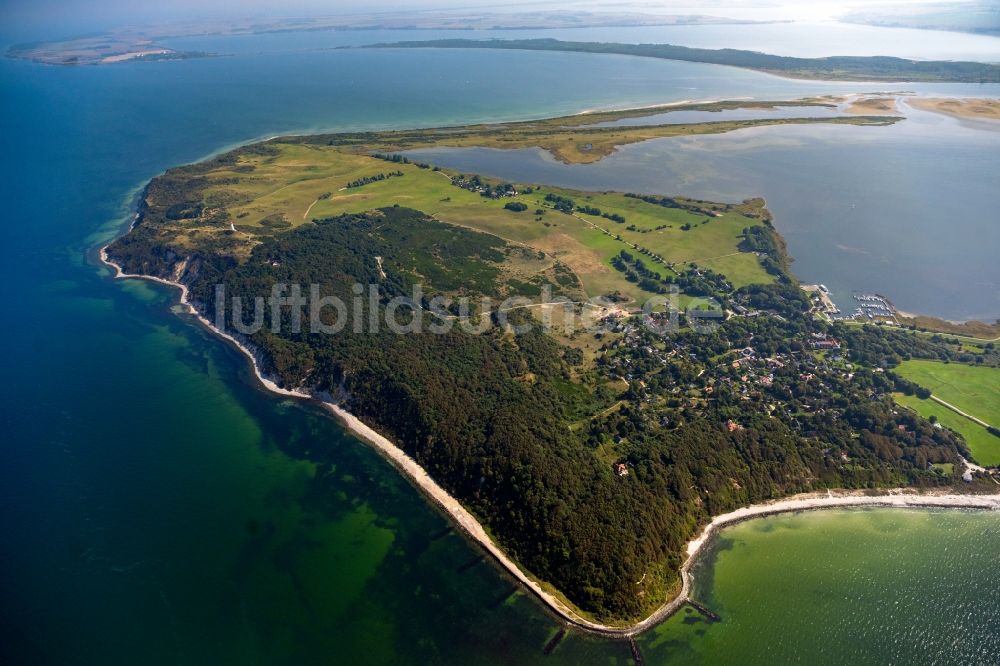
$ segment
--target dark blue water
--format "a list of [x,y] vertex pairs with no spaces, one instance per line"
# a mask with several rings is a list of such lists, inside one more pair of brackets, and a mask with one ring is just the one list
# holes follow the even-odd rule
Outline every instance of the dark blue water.
[[[625,102],[648,103],[705,94],[788,93],[815,87],[722,68],[593,57],[577,60],[566,54],[422,52],[399,58],[393,52],[280,54],[104,67],[58,68],[0,60],[0,190],[3,194],[1,279],[5,376],[0,384],[0,577],[5,663],[519,663],[536,661],[558,625],[467,545],[391,467],[313,408],[262,393],[239,355],[170,310],[174,293],[137,281],[113,282],[87,252],[120,231],[136,189],[163,169],[260,136],[319,128],[418,125],[542,116]],[[628,647],[572,634],[547,661],[625,663]]]
[[[345,663],[509,662],[537,659],[556,627],[539,607],[476,555],[390,466],[316,410],[266,395],[254,384],[243,358],[169,310],[174,294],[141,282],[114,283],[86,257],[88,250],[119,231],[136,188],[163,169],[255,137],[306,128],[439,123],[470,119],[516,117],[582,106],[595,98],[543,62],[498,102],[482,75],[501,67],[486,58],[431,55],[391,64],[386,53],[365,62],[324,55],[237,59],[71,69],[2,60],[3,264],[5,381],[1,383],[3,464],[0,479],[0,572],[8,663],[328,663],[332,654]],[[577,636],[564,645],[568,656],[627,655],[622,645]],[[609,78],[603,99],[609,102],[615,86]]]

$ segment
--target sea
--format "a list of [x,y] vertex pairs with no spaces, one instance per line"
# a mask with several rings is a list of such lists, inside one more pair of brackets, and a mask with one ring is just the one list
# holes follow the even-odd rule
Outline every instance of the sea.
[[[225,54],[215,58],[71,68],[0,59],[0,159],[4,380],[0,386],[0,613],[4,619],[0,656],[8,664],[391,664],[632,663],[630,645],[572,631],[557,639],[564,627],[454,530],[396,470],[314,405],[264,393],[245,359],[178,310],[172,289],[136,280],[115,281],[96,260],[95,249],[125,230],[139,189],[161,171],[260,138],[287,133],[501,121],[689,99],[770,98],[881,90],[885,85],[793,81],[730,68],[612,56],[531,52],[340,50],[337,46],[443,36],[434,32],[344,31],[181,40],[175,45]],[[998,316],[996,261],[984,261],[996,241],[996,138],[990,129],[933,116],[887,128],[776,128],[627,148],[583,176],[536,153],[524,154],[526,169],[554,183],[609,183],[616,167],[625,169],[636,189],[727,198],[764,194],[789,242],[798,274],[839,289],[883,289],[913,310],[952,317]],[[1000,546],[1000,516],[962,511],[866,509],[770,517],[727,529],[696,568],[696,596],[721,617],[718,623],[685,611],[636,640],[646,663],[995,663],[1000,652],[996,576]],[[1000,60],[1000,39],[878,33],[896,54],[929,57],[972,49],[980,59]],[[727,45],[733,27],[671,34],[675,44],[743,46],[768,39],[774,50],[810,55],[817,39],[775,27]],[[996,86],[891,86],[956,95],[1000,95]],[[969,292],[950,306],[935,295],[954,281]],[[629,41],[627,28],[602,32],[607,41]],[[911,260],[921,263],[900,278],[885,277]],[[658,33],[643,28],[633,41],[659,41]],[[19,41],[3,27],[0,44]],[[491,156],[483,168],[507,168]],[[841,252],[838,242],[865,252]]]

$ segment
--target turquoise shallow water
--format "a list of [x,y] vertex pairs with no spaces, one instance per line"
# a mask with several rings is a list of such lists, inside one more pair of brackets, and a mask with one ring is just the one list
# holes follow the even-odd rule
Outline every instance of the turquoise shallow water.
[[[172,311],[172,291],[137,281],[114,282],[84,254],[120,229],[136,187],[161,170],[254,137],[313,128],[414,125],[546,115],[619,102],[649,102],[683,94],[684,80],[699,72],[653,61],[622,70],[620,58],[595,58],[578,65],[558,54],[465,54],[454,52],[410,56],[404,63],[378,52],[348,61],[320,52],[74,70],[0,61],[0,177],[4,190],[0,276],[4,310],[5,376],[0,386],[0,531],[0,586],[6,637],[0,646],[5,663],[57,664],[348,663],[626,663],[627,646],[573,633],[547,658],[541,649],[559,627],[555,622],[465,543],[392,468],[314,408],[263,393],[239,355]],[[706,636],[719,651],[746,635],[726,632],[745,613],[768,613],[767,604],[748,607],[726,600],[722,556],[711,602],[719,601],[725,620],[697,637],[668,625],[642,642],[649,663],[664,663],[676,654],[707,655]],[[953,545],[951,566],[970,573],[956,582],[955,595],[979,595],[982,569],[969,552],[996,553],[995,522],[978,526],[945,516],[941,520],[973,536]],[[709,68],[709,83],[717,90],[769,90],[772,78]],[[897,629],[939,640],[934,617],[913,616]],[[978,614],[959,618],[971,641],[994,635]],[[821,655],[811,643],[793,643],[788,649],[806,660]],[[940,580],[940,571],[921,569],[915,575],[929,586]],[[902,526],[898,531],[919,546],[923,528]],[[781,554],[780,541],[769,541],[749,550]],[[835,562],[823,589],[841,590]],[[880,588],[879,605],[894,597],[894,582]],[[797,620],[815,622],[810,606],[802,605]],[[490,76],[517,67],[516,80]],[[794,637],[795,625],[768,628]]]

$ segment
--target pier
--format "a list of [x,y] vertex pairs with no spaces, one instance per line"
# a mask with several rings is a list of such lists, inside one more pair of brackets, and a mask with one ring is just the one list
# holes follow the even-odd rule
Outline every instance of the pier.
[[896,322],[896,309],[889,299],[877,293],[872,293],[854,292],[852,295],[854,299],[859,305],[855,312],[855,316],[860,319],[888,321]]

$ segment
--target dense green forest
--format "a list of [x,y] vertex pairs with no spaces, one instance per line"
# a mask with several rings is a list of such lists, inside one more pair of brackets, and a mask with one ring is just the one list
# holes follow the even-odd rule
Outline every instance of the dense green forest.
[[[496,310],[483,314],[494,324],[478,334],[453,325],[445,334],[424,330],[403,335],[353,324],[371,315],[347,308],[344,328],[333,335],[294,325],[294,307],[264,308],[260,329],[243,338],[258,351],[263,368],[282,385],[335,396],[353,413],[397,443],[479,518],[513,559],[595,618],[620,622],[646,615],[675,589],[685,544],[712,515],[800,491],[838,487],[941,486],[958,483],[965,446],[960,437],[892,404],[891,392],[915,390],[891,371],[902,359],[915,357],[967,362],[969,353],[945,340],[877,327],[827,323],[813,316],[808,300],[788,272],[782,241],[770,227],[744,233],[746,250],[763,253],[776,283],[734,289],[724,276],[696,268],[667,276],[649,271],[633,254],[620,255],[616,263],[657,288],[674,285],[686,293],[713,297],[732,315],[708,330],[696,330],[693,315],[678,314],[680,328],[662,330],[655,324],[674,313],[616,315],[605,322],[607,331],[556,339],[526,310],[512,310],[504,327]],[[512,269],[542,261],[533,250],[398,206],[313,220],[292,229],[263,225],[252,243],[229,227],[225,202],[204,194],[213,168],[237,163],[237,152],[170,171],[148,184],[135,228],[107,248],[110,256],[128,271],[183,281],[195,305],[209,320],[234,322],[233,296],[245,304],[269,297],[274,283],[317,285],[318,294],[353,302],[355,284],[375,285],[374,311],[383,318],[392,298],[412,295],[415,283],[423,286],[423,296],[402,308],[401,319],[427,315],[427,325],[456,316],[449,305],[429,315],[432,298],[533,295],[544,286],[575,300],[583,293],[579,281],[559,263],[528,278]],[[974,361],[997,366],[996,351],[983,349]],[[272,157],[274,148],[259,144],[241,150]],[[216,301],[217,285],[224,285],[227,299]],[[320,319],[329,326],[335,313],[327,309]]]
[[839,56],[819,58],[804,58],[772,55],[748,50],[694,48],[664,44],[634,44],[564,41],[548,38],[534,39],[493,39],[489,40],[451,39],[412,41],[375,45],[361,48],[476,48],[563,51],[628,55],[732,66],[763,71],[792,77],[841,80],[918,81],[940,81],[986,83],[1000,82],[1000,65],[965,61],[922,61],[884,56]]

